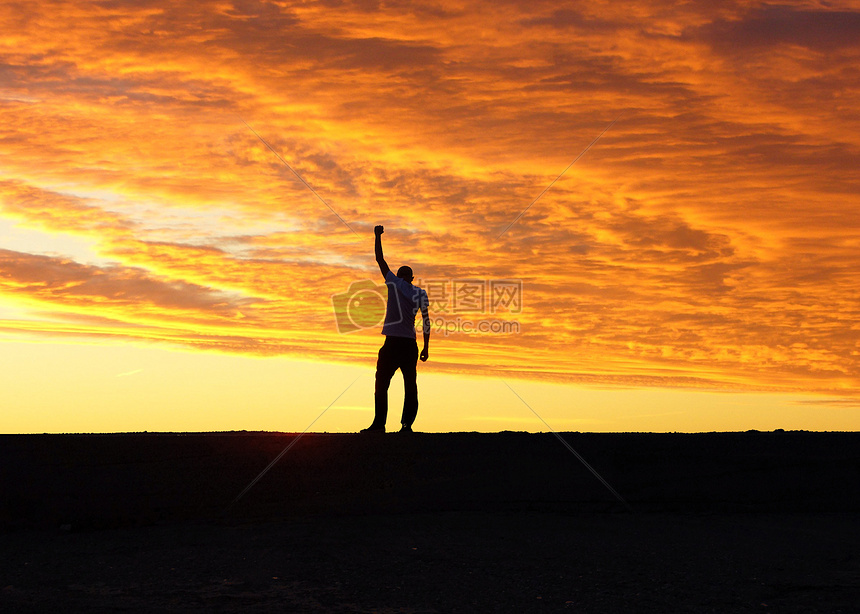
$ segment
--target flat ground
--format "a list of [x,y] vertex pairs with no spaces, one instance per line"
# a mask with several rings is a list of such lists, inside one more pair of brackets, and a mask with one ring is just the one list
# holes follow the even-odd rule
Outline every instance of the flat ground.
[[757,433],[689,435],[565,434],[565,439],[626,499],[628,510],[550,434],[417,434],[413,436],[306,435],[234,506],[229,503],[295,436],[282,434],[0,436],[0,478],[4,489],[0,516],[0,609],[4,612],[196,611],[323,612],[857,612],[860,601],[860,445],[860,435],[848,433]]

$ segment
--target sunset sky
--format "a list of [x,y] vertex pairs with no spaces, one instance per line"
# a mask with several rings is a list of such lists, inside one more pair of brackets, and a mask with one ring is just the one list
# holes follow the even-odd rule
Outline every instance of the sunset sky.
[[[509,383],[553,429],[585,431],[858,430],[860,419],[860,2],[467,2],[176,2],[135,1],[0,3],[0,382],[4,394],[0,432],[302,430],[352,384],[311,430],[354,431],[369,424],[379,327],[340,331],[331,296],[349,294],[352,282],[381,281],[373,256],[373,225],[383,224],[386,257],[392,268],[408,263],[431,294],[431,316],[451,333],[433,332],[429,362],[420,364],[418,430],[546,430],[546,426],[504,385]],[[477,333],[454,329],[461,323],[516,324],[519,330]],[[492,289],[511,281],[515,302],[495,306]],[[389,429],[397,422],[403,386],[394,376]],[[530,207],[535,198],[607,127],[604,135]],[[262,142],[261,138],[312,186],[325,204]]]

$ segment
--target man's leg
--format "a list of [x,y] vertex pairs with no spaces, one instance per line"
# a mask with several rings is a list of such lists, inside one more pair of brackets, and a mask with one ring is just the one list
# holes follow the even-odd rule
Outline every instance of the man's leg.
[[404,394],[405,392],[401,424],[405,427],[411,427],[416,418],[418,407],[417,372],[418,349],[416,340],[403,339],[408,343],[404,343],[400,356],[400,367],[404,381]]
[[391,379],[398,366],[397,363],[395,349],[386,336],[386,341],[379,351],[375,379],[375,417],[370,429],[384,429],[386,423],[388,410],[388,390]]

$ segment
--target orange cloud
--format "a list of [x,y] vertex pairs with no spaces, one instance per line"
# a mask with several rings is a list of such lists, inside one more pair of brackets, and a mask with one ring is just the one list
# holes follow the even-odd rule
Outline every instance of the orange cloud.
[[[566,9],[554,2],[430,3],[381,7],[366,3],[219,2],[5,5],[0,10],[0,103],[5,117],[0,132],[0,215],[28,229],[87,237],[107,264],[87,265],[46,253],[37,243],[27,252],[2,251],[3,293],[33,306],[38,324],[6,321],[4,330],[33,334],[113,335],[234,352],[295,354],[328,361],[373,360],[376,332],[337,335],[330,297],[359,279],[375,279],[371,227],[383,222],[388,262],[412,265],[418,277],[432,281],[518,279],[524,283],[519,335],[455,335],[434,343],[434,369],[477,374],[526,373],[535,378],[617,385],[812,391],[851,395],[857,390],[858,210],[858,6],[687,3],[682,7],[647,1],[621,7],[588,1]],[[619,112],[620,121],[505,233],[498,235]],[[351,227],[345,226],[242,124],[247,120]]]

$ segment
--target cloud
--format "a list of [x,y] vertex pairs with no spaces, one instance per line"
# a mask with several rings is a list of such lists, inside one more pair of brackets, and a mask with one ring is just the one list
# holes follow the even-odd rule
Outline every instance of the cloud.
[[[2,251],[4,293],[32,303],[37,323],[4,324],[25,334],[86,335],[182,344],[201,350],[298,355],[332,361],[371,361],[378,334],[336,335],[330,297],[360,279],[375,279],[371,227],[382,222],[389,264],[410,264],[422,279],[521,279],[523,284],[522,334],[501,338],[460,336],[441,343],[430,368],[477,374],[524,374],[533,378],[615,385],[842,391],[858,387],[856,335],[858,196],[857,11],[732,3],[578,3],[574,10],[546,2],[396,4],[365,2],[209,2],[178,4],[156,1],[4,5],[0,10],[1,43],[0,214],[27,228],[86,237],[109,265],[88,265],[44,253],[41,245]],[[621,112],[621,119],[501,238],[498,234]],[[357,238],[243,125],[243,118],[358,232]]]
[[771,51],[776,47],[783,45],[795,45],[818,51],[826,52],[846,48],[860,48],[860,14],[853,11],[799,9],[791,6],[767,6],[754,9],[738,18],[716,20],[701,27],[690,36],[704,39],[724,50],[741,50]]
[[4,292],[17,294],[35,301],[78,308],[91,308],[109,313],[116,308],[128,309],[128,315],[150,312],[156,317],[198,316],[233,320],[239,311],[252,312],[259,299],[233,296],[180,280],[159,279],[140,269],[117,266],[100,267],[80,264],[66,259],[28,254],[0,249],[0,280]]
[[24,220],[33,225],[53,231],[79,233],[107,233],[126,234],[134,228],[135,223],[99,206],[95,199],[87,199],[40,188],[15,180],[0,181],[0,206],[6,216]]

